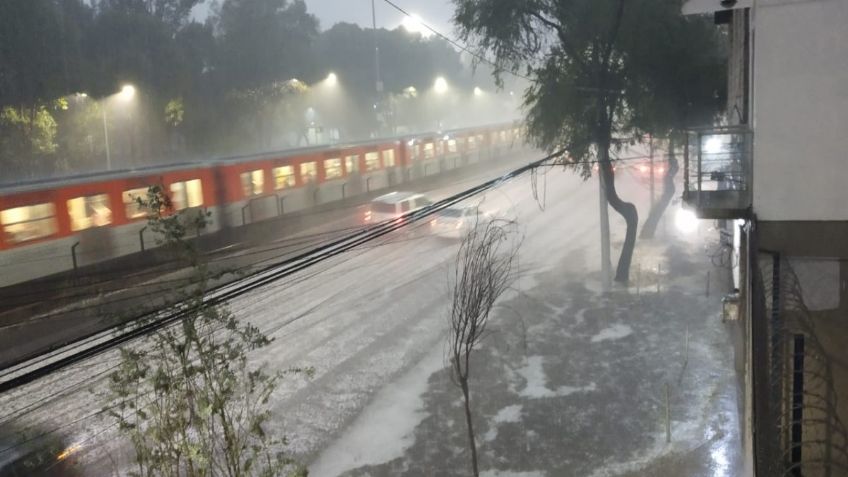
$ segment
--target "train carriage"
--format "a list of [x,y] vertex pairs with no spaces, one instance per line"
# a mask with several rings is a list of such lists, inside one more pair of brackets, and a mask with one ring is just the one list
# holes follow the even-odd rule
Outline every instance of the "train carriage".
[[502,154],[512,145],[519,130],[512,124],[325,147],[315,147],[276,153],[222,159],[205,162],[93,174],[0,187],[0,287],[66,271],[141,251],[152,246],[152,238],[146,230],[146,211],[140,209],[136,198],[144,198],[150,185],[161,185],[177,211],[194,209],[208,211],[211,219],[204,230],[192,231],[201,234],[275,218],[284,214],[388,188],[491,158],[495,153]]

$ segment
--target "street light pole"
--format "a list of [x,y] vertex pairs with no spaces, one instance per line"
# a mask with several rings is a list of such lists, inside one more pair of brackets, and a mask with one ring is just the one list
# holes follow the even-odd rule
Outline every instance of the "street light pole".
[[101,107],[103,124],[105,144],[106,160],[106,166],[107,170],[111,170],[111,159],[109,141],[107,122],[106,111],[106,105],[102,103]]
[[381,79],[380,63],[378,39],[376,21],[375,0],[371,0],[372,14],[372,24],[374,40],[375,56],[376,91],[379,97],[383,90],[383,85]]
[[372,25],[374,42],[375,56],[375,81],[376,91],[374,112],[377,120],[378,136],[379,132],[380,112],[379,107],[383,90],[383,84],[381,80],[380,61],[377,26],[376,25],[376,19],[375,0],[371,0],[372,18]]
[[652,209],[655,202],[655,184],[654,161],[654,154],[653,139],[653,135],[650,135],[650,142],[649,151],[650,165],[649,169],[650,177],[650,202]]

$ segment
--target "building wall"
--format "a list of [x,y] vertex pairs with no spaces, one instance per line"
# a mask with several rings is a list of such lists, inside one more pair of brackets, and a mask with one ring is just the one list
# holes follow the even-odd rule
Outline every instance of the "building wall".
[[727,33],[729,42],[728,61],[728,91],[727,118],[730,124],[736,125],[747,124],[750,116],[748,97],[749,68],[749,9],[736,9],[727,28]]
[[753,201],[754,210],[759,220],[848,220],[848,27],[848,0],[758,0],[752,13],[753,37],[754,178]]
[[[753,267],[759,270],[759,281],[754,277],[754,286],[760,286],[764,293],[759,310],[755,303],[752,321],[760,324],[759,332],[754,334],[752,346],[762,351],[760,365],[752,363],[761,376],[757,390],[766,400],[757,407],[759,435],[765,436],[758,449],[760,464],[757,475],[791,475],[785,470],[800,462],[799,474],[810,477],[844,475],[848,462],[848,366],[845,351],[848,347],[848,328],[844,326],[848,311],[848,244],[844,241],[834,241],[833,237],[848,236],[848,225],[844,222],[772,222],[759,222]],[[780,278],[775,280],[774,264],[779,256]],[[800,353],[794,341],[800,337],[804,343]],[[796,416],[794,403],[802,404],[800,414]],[[792,461],[792,449],[798,450],[796,461]],[[796,423],[800,424],[797,435],[793,432]]]

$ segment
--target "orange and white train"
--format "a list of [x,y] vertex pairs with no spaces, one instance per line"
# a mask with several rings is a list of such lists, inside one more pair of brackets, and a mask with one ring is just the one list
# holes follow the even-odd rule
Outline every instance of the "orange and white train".
[[140,210],[135,197],[145,197],[150,185],[162,185],[176,210],[205,209],[210,213],[210,223],[201,232],[207,234],[264,220],[327,203],[399,185],[467,165],[501,156],[511,149],[522,145],[520,127],[511,123],[499,125],[336,145],[296,149],[279,152],[128,170],[99,173],[4,186],[0,189],[0,288],[139,252],[144,245],[145,210]]

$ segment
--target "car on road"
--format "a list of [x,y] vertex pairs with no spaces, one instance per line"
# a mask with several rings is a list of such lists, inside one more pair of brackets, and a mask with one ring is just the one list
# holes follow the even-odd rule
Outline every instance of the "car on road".
[[430,227],[432,234],[441,237],[452,239],[461,239],[474,227],[490,219],[490,215],[482,210],[477,205],[453,205],[438,212],[430,221]]
[[405,214],[422,208],[432,204],[432,201],[424,195],[419,193],[396,191],[375,198],[371,201],[366,210],[364,216],[365,223],[378,223],[391,220],[396,220]]

